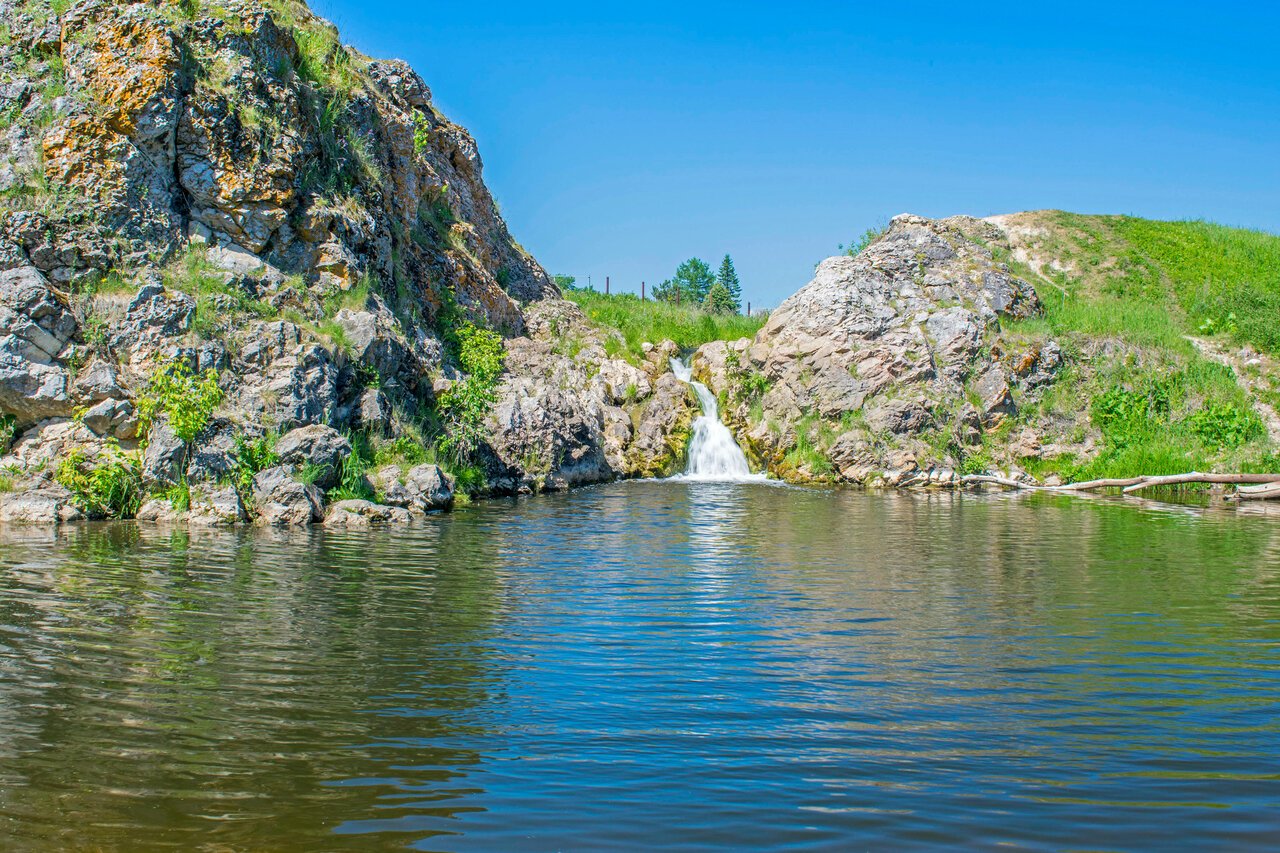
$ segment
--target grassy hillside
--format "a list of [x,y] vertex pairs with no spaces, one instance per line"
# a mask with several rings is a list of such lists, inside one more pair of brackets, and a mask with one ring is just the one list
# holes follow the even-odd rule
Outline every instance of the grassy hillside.
[[608,295],[588,290],[567,290],[564,297],[575,302],[595,325],[607,329],[617,330],[622,340],[610,345],[617,349],[609,354],[636,361],[642,358],[641,347],[644,342],[658,343],[669,338],[686,351],[711,341],[753,338],[768,318],[760,315],[749,317],[736,314],[723,315],[710,313],[696,307],[682,306],[654,300],[642,300],[633,294]]
[[1196,469],[1275,470],[1278,462],[1266,428],[1280,399],[1280,380],[1270,355],[1280,353],[1280,236],[1196,221],[1165,222],[1118,216],[1089,216],[1050,211],[1001,218],[1009,234],[1009,247],[994,247],[1017,273],[1034,283],[1045,307],[1044,317],[1011,325],[1010,331],[1032,340],[1054,337],[1074,351],[1076,366],[1040,401],[1017,419],[1024,424],[1078,423],[1080,406],[1087,405],[1089,422],[1100,441],[1100,452],[1089,461],[1069,454],[1026,462],[1034,474],[1060,473],[1069,478],[1166,473]]

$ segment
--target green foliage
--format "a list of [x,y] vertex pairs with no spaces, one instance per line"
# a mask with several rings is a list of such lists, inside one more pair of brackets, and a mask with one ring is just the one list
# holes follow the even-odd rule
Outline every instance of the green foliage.
[[742,376],[737,391],[739,398],[748,401],[760,400],[768,391],[771,384],[768,378],[763,372],[752,370]]
[[167,489],[164,496],[169,501],[172,508],[178,512],[186,512],[190,509],[191,503],[191,495],[189,483],[184,476],[178,482]]
[[294,474],[294,480],[305,485],[314,485],[329,472],[331,466],[308,462],[304,462]]
[[654,288],[653,296],[656,300],[696,306],[704,303],[710,290],[716,279],[707,263],[697,258],[691,258],[678,266],[674,278],[664,281]]
[[466,375],[438,397],[438,411],[445,426],[440,443],[440,450],[460,461],[469,460],[484,438],[484,422],[492,405],[496,400],[496,390],[504,365],[506,352],[500,335],[467,322],[455,327],[449,339],[453,341],[459,367]]
[[858,238],[847,245],[841,244],[838,248],[844,255],[853,257],[858,255],[887,232],[888,228],[888,223],[881,223],[866,229]]
[[92,465],[82,450],[77,449],[68,454],[60,463],[55,473],[56,481],[70,491],[77,506],[88,515],[122,518],[133,518],[142,504],[141,465],[137,457],[111,448]]
[[565,292],[577,289],[576,284],[576,277],[567,275],[554,275],[552,278],[557,287],[563,292]]
[[422,443],[408,436],[401,436],[378,445],[373,450],[373,465],[379,468],[390,465],[401,465],[414,466],[434,461],[435,456],[434,448],[428,448]]
[[327,496],[330,501],[355,500],[375,501],[377,496],[366,474],[375,457],[364,434],[347,435],[353,450],[343,461],[340,472],[340,479],[338,485],[331,489]]
[[253,478],[256,474],[278,464],[278,457],[274,450],[276,436],[269,434],[258,438],[248,439],[243,436],[236,436],[233,454],[234,464],[233,471],[234,485],[241,496],[251,494]]
[[211,369],[196,375],[185,361],[167,361],[158,366],[150,376],[145,391],[138,397],[138,408],[145,433],[159,416],[165,416],[176,436],[189,445],[208,425],[213,413],[224,397],[217,372]]
[[413,115],[413,136],[415,153],[420,156],[428,150],[431,144],[430,135],[430,123],[426,115],[420,110],[415,109]]
[[1231,403],[1221,403],[1210,401],[1187,419],[1187,427],[1206,444],[1221,448],[1237,448],[1266,435],[1265,427],[1255,410]]
[[669,339],[686,351],[715,340],[732,340],[754,337],[768,318],[761,316],[747,317],[735,314],[721,315],[708,314],[698,306],[680,305],[650,300],[642,300],[632,294],[605,295],[588,290],[566,291],[566,297],[579,305],[596,326],[606,330],[614,330],[621,336],[624,346],[619,351],[616,344],[606,343],[606,350],[612,358],[621,355],[636,363],[643,359],[642,343],[656,343]]
[[737,314],[738,306],[727,288],[722,282],[717,280],[711,287],[704,302],[703,308],[710,313],[723,315],[728,314]]

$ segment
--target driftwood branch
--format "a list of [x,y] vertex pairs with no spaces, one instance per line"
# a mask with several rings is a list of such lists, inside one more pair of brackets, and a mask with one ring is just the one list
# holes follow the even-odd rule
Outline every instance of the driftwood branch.
[[1101,479],[1055,486],[1045,486],[996,475],[967,475],[961,478],[962,485],[995,485],[1018,490],[1060,492],[1079,492],[1105,488],[1121,488],[1124,494],[1133,494],[1149,488],[1194,484],[1211,484],[1234,485],[1239,487],[1234,496],[1240,500],[1280,499],[1280,474],[1209,474],[1198,472],[1190,472],[1185,474],[1126,478]]
[[1196,472],[1186,474],[1166,476],[1149,477],[1124,489],[1124,493],[1128,494],[1148,488],[1188,484],[1227,484],[1231,485],[1280,483],[1280,475],[1272,474],[1207,474]]

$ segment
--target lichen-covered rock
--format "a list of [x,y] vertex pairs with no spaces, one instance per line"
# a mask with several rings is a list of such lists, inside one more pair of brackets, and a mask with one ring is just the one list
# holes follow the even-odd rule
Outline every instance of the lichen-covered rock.
[[380,525],[409,523],[412,517],[408,510],[394,506],[382,505],[363,500],[344,500],[331,505],[326,512],[323,524],[328,527],[365,528]]
[[253,479],[253,506],[259,523],[269,526],[305,526],[323,520],[323,496],[316,486],[298,482],[289,468],[277,466],[258,473]]
[[281,437],[276,445],[275,452],[281,464],[297,470],[309,465],[318,472],[314,484],[321,489],[327,489],[337,484],[341,476],[344,461],[352,452],[351,443],[335,429],[323,425],[311,425],[293,430]]

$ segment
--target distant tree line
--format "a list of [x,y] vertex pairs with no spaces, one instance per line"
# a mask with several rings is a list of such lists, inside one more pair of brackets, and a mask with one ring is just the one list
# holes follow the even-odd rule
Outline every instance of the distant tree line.
[[740,313],[742,308],[741,287],[731,256],[725,255],[718,272],[714,273],[706,262],[696,258],[692,258],[679,265],[673,278],[664,281],[655,287],[653,294],[655,299],[675,303],[702,307],[709,312],[720,314]]
[[[741,284],[731,256],[725,255],[718,272],[713,273],[709,264],[697,258],[692,258],[679,265],[673,278],[664,281],[653,288],[652,295],[657,300],[678,304],[700,307],[709,312],[719,314],[741,314],[742,306]],[[556,285],[563,291],[580,289],[574,276],[556,274],[553,278]]]

